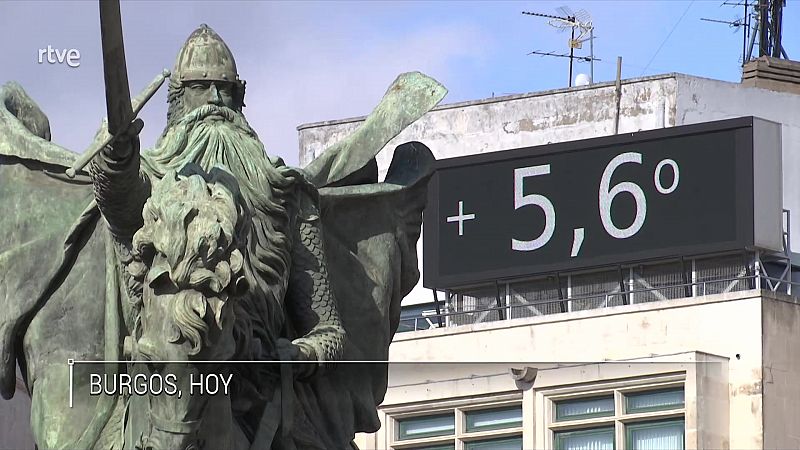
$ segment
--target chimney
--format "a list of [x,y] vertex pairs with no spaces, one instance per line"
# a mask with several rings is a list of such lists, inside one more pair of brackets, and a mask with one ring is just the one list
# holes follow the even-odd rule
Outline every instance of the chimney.
[[776,91],[800,94],[800,62],[767,56],[762,56],[757,59],[750,61],[743,67],[741,84],[744,86],[761,88]]

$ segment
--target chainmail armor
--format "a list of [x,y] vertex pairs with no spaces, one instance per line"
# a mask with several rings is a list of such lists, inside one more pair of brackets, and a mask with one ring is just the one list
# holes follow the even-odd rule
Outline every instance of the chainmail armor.
[[289,284],[288,300],[286,306],[293,323],[301,337],[293,341],[296,345],[313,349],[315,358],[321,362],[338,360],[342,357],[345,335],[345,331],[341,324],[334,296],[330,286],[322,241],[322,235],[318,217],[311,221],[300,220],[296,226],[297,234],[292,254],[293,264]]

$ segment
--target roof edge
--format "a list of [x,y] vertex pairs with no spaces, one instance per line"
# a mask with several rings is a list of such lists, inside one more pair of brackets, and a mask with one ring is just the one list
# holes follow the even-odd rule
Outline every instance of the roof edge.
[[[469,106],[474,106],[543,96],[568,92],[605,88],[616,84],[616,80],[604,82],[596,83],[584,86],[561,88],[517,94],[493,97],[438,105],[430,111],[438,111]],[[359,122],[365,120],[367,115],[347,118],[301,124],[296,127],[297,131],[334,125]],[[622,84],[630,84],[663,79],[684,77],[693,78],[701,78],[674,72],[669,73],[620,80]]]

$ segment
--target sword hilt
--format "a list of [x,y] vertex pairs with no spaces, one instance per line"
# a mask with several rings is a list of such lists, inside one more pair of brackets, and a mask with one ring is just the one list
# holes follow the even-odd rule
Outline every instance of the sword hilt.
[[[111,143],[127,130],[123,130],[115,135],[111,135],[105,127],[101,132],[105,135],[100,139],[99,143],[91,146],[79,157],[71,167],[66,170],[67,177],[74,178],[77,172],[81,171],[101,150]],[[164,69],[142,92],[131,101],[133,113],[131,121],[135,120],[138,114],[146,103],[150,100],[171,74],[169,70]]]

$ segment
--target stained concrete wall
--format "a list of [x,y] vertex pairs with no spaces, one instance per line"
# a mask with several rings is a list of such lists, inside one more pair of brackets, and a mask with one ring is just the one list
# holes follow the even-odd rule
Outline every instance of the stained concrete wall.
[[[697,399],[687,401],[687,414],[705,421],[692,439],[701,448],[797,448],[796,430],[800,430],[800,392],[795,381],[800,367],[800,305],[786,302],[785,298],[758,291],[741,292],[576,312],[450,328],[404,333],[396,337],[390,349],[390,360],[429,362],[412,370],[391,367],[390,386],[383,407],[390,408],[409,403],[507,392],[514,389],[514,383],[498,364],[435,365],[430,362],[445,361],[555,361],[563,365],[600,361],[638,360],[693,351],[716,356],[710,358],[725,365],[694,364],[691,384],[696,385]],[[594,380],[607,380],[615,377],[597,372]],[[618,369],[617,377],[626,377],[624,366]]]
[[763,416],[764,426],[764,449],[777,449],[800,448],[800,308],[796,303],[780,302],[766,302],[762,319],[764,332],[763,353],[763,384],[764,406]]
[[533,382],[514,381],[509,372],[509,363],[456,365],[452,364],[438,366],[430,362],[424,366],[405,365],[393,367],[386,399],[379,412],[383,427],[378,433],[360,435],[357,441],[362,450],[383,450],[391,447],[393,429],[390,416],[460,406],[507,400],[521,401],[523,413],[522,422],[523,449],[542,449],[551,447],[547,430],[550,416],[545,398],[552,393],[598,392],[610,386],[650,384],[667,381],[677,381],[683,383],[685,395],[685,430],[687,449],[727,449],[729,431],[728,358],[698,352],[687,352],[660,356],[651,356],[621,363],[609,362],[570,364],[517,363],[510,366],[517,368],[534,366],[538,371]]
[[[392,359],[463,358],[490,354],[500,358],[548,360],[622,359],[694,349],[722,355],[742,354],[742,360],[731,359],[730,399],[731,403],[731,448],[761,448],[761,443],[753,438],[763,426],[764,448],[798,448],[800,438],[800,383],[795,382],[800,371],[800,318],[797,305],[768,301],[762,317],[759,298],[741,298],[728,302],[711,300],[692,305],[696,300],[679,301],[662,312],[648,308],[623,312],[610,309],[595,313],[572,313],[568,319],[542,319],[534,329],[529,319],[426,333],[398,336],[392,348]],[[403,142],[416,139],[427,144],[439,159],[613,134],[616,109],[613,83],[605,83],[582,87],[502,97],[440,106],[397,136],[378,157],[381,173],[388,168],[392,149]],[[751,115],[782,123],[784,206],[795,213],[791,234],[800,237],[800,195],[799,174],[800,163],[800,96],[676,74],[623,81],[620,109],[620,129],[622,133]],[[364,119],[354,119],[299,126],[301,165],[305,165],[327,147],[347,137]],[[11,402],[0,402],[0,448],[31,448],[28,419],[29,400],[21,391]],[[490,389],[494,382],[505,389],[508,383],[505,377],[494,379],[483,374],[487,381],[462,383],[459,393]],[[430,301],[430,292],[417,288],[407,303]],[[603,342],[591,348],[584,342]],[[762,354],[760,332],[765,331]],[[571,342],[563,336],[580,336]],[[800,246],[800,239],[795,239],[795,252]]]
[[[391,150],[402,143],[415,140],[425,143],[438,159],[603,136],[613,134],[616,108],[614,83],[599,83],[590,86],[492,98],[439,106],[410,126],[386,145],[378,158],[379,170],[385,173],[391,159]],[[675,125],[676,117],[675,101],[677,81],[676,76],[671,74],[624,81],[622,85],[620,132],[632,132]],[[305,166],[325,149],[348,136],[364,120],[364,117],[299,125],[300,164]]]
[[[414,140],[425,143],[438,159],[590,138],[613,134],[616,111],[615,83],[599,83],[590,86],[492,98],[439,106],[410,126],[386,145],[377,158],[381,178],[390,165],[393,149],[403,143]],[[676,119],[677,75],[671,74],[623,81],[620,103],[620,133],[633,132],[675,125]],[[298,127],[301,165],[306,165],[325,149],[345,138],[358,127],[364,117],[302,125]],[[430,302],[432,298],[430,291],[422,288],[421,282],[404,300],[405,305]],[[421,242],[417,252],[422,252]],[[420,257],[420,273],[423,261]]]
[[[756,294],[733,294],[721,300],[716,296],[645,305],[575,313],[398,335],[392,347],[392,358],[424,360],[497,357],[495,358],[569,361],[599,359],[621,359],[693,350],[729,358],[729,417],[720,416],[720,421],[729,423],[729,448],[798,448],[800,444],[800,383],[794,382],[800,374],[798,306],[773,299],[764,300]],[[387,145],[377,159],[382,173],[388,167],[391,149],[403,142],[417,139],[430,147],[437,159],[602,136],[612,134],[615,109],[613,84],[605,83],[585,87],[511,96],[440,106],[415,123]],[[800,96],[678,74],[623,81],[619,129],[622,133],[752,115],[782,124],[783,207],[792,211],[791,234],[800,237],[800,145]],[[363,117],[299,126],[300,160],[303,165],[357,128]],[[429,302],[430,292],[418,286],[403,304]],[[800,239],[794,238],[792,251],[799,252]],[[719,379],[709,375],[702,379]]]
[[[792,215],[791,232],[792,236],[800,236],[800,95],[751,87],[745,87],[740,84],[676,74],[677,86],[676,106],[677,110],[676,125],[692,124],[744,116],[754,116],[782,124],[783,207],[790,210]],[[793,239],[792,252],[800,252],[800,239]]]
[[[379,170],[384,174],[390,162],[392,149],[404,142],[416,139],[428,145],[438,159],[603,136],[613,134],[616,109],[614,83],[601,83],[589,86],[502,97],[445,105],[436,108],[405,130],[388,144],[378,156]],[[800,236],[800,179],[800,119],[800,95],[773,91],[732,83],[676,74],[623,80],[620,107],[620,133],[631,132],[752,115],[782,124],[783,207],[792,211],[791,230],[793,236]],[[363,121],[363,117],[298,126],[301,164],[305,165],[326,148],[345,138]],[[404,304],[431,302],[431,293],[418,286],[407,298]],[[793,239],[792,250],[800,253],[800,239]]]
[[730,442],[731,415],[735,412],[731,409],[731,383],[729,379],[730,358],[700,353],[695,356],[694,374],[695,378],[691,381],[687,376],[687,385],[693,382],[695,395],[694,404],[687,403],[687,416],[695,415],[695,439],[689,442],[696,442],[699,449],[731,449]]

